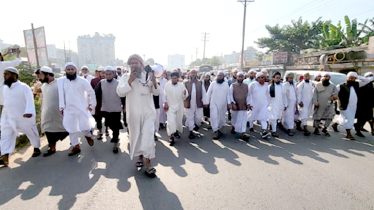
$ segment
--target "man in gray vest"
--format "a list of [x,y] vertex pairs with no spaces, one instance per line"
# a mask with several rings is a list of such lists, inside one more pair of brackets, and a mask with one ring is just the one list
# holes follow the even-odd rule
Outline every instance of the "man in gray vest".
[[113,132],[113,138],[111,139],[111,143],[114,143],[113,153],[118,153],[119,130],[123,128],[121,123],[121,119],[122,105],[126,105],[125,104],[124,98],[120,98],[117,93],[116,90],[119,83],[114,77],[116,76],[116,70],[111,66],[107,66],[105,69],[105,78],[100,81],[95,88],[95,93],[97,101],[101,101],[101,107],[100,111],[102,112],[106,122],[108,126]]
[[198,130],[201,125],[203,117],[203,105],[204,107],[203,101],[205,101],[206,93],[205,87],[204,86],[202,82],[197,79],[197,74],[196,70],[191,70],[190,73],[190,77],[186,82],[185,80],[184,84],[188,92],[188,96],[186,100],[184,102],[184,106],[186,109],[186,128],[187,126],[190,132],[189,137],[190,139],[194,139],[195,137],[193,130],[198,131]]

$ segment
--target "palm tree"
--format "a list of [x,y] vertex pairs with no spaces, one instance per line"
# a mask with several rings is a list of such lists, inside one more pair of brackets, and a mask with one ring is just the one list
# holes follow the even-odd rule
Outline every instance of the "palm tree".
[[[361,26],[362,30],[365,35],[363,38],[364,43],[368,42],[369,41],[369,37],[374,36],[374,18],[370,19],[367,19],[364,24],[360,23],[359,25]],[[368,27],[367,22],[368,22],[370,23],[368,24],[372,26],[369,26]]]

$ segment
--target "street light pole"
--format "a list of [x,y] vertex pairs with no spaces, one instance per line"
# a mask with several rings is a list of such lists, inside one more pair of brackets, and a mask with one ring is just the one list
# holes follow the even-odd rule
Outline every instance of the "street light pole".
[[244,48],[245,32],[245,25],[246,15],[246,11],[247,3],[254,2],[254,0],[239,0],[237,1],[243,3],[244,7],[243,25],[242,44],[241,57],[240,61],[241,69],[242,71],[244,66],[244,64],[243,66],[244,58]]

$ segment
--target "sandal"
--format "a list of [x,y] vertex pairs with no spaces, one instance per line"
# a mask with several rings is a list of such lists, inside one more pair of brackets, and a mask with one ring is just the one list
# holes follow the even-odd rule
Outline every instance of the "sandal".
[[152,167],[150,167],[146,169],[145,172],[146,175],[153,178],[154,177],[156,176],[156,169]]
[[136,167],[139,168],[143,167],[144,165],[143,161],[139,161],[137,162],[136,163]]

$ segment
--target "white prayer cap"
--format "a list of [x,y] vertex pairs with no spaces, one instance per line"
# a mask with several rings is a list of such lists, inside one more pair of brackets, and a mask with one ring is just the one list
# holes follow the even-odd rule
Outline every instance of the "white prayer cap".
[[100,71],[105,71],[105,67],[101,66],[100,67],[99,66],[97,70]]
[[348,77],[353,77],[358,78],[358,74],[356,72],[352,71],[348,73],[347,77],[350,78]]
[[327,75],[331,77],[331,73],[329,72],[324,72],[321,74],[320,72],[320,75],[324,77],[324,76],[328,76]]
[[238,76],[242,75],[243,76],[244,76],[244,72],[240,71],[242,72],[238,72],[237,75]]
[[238,68],[235,68],[231,71],[234,72],[239,72]]
[[221,73],[225,76],[226,72],[222,70],[218,72],[217,75]]
[[[267,69],[261,69],[261,72],[264,73],[268,73]],[[257,78],[257,75],[256,76]]]
[[259,77],[263,76],[264,74],[265,73],[261,71],[261,72],[256,73],[256,79]]
[[111,66],[106,66],[105,69],[105,71],[116,71],[116,69],[115,69]]
[[206,76],[211,76],[210,72],[206,72],[205,75]]
[[247,73],[256,73],[256,71],[252,69],[253,70],[251,70]]
[[317,72],[315,75],[315,77],[321,76],[325,75],[320,72]]
[[138,59],[141,63],[144,68],[144,62],[142,58],[140,58],[142,57],[136,54],[134,54],[132,55],[128,58],[127,64],[130,65],[130,63],[133,58]]
[[53,73],[53,72],[52,68],[51,68],[47,66],[42,66],[40,69],[41,72],[49,73]]
[[6,71],[14,73],[18,75],[19,73],[19,71],[14,67],[8,67],[3,70]]
[[77,69],[76,65],[72,62],[67,62],[65,65],[65,70],[68,66],[72,66],[75,67]]
[[366,72],[364,76],[367,77],[370,75],[374,75],[373,74],[372,72],[367,72],[367,74]]
[[85,68],[89,70],[88,66],[83,66],[82,65],[81,70]]

